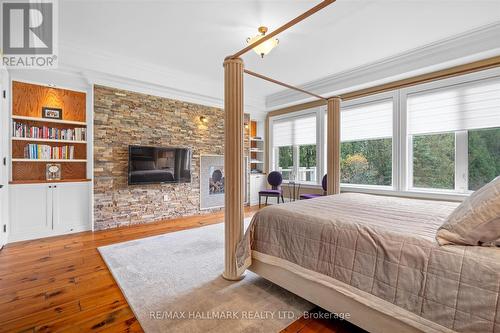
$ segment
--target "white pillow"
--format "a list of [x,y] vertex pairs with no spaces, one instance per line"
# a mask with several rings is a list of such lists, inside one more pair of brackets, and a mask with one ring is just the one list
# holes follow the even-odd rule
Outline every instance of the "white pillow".
[[437,241],[441,245],[451,244],[493,246],[500,244],[500,176],[476,191],[459,205],[450,215],[438,230],[436,236]]

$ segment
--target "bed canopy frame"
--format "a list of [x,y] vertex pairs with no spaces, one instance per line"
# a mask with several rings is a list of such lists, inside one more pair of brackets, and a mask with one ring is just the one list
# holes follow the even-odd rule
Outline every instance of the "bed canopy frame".
[[338,194],[340,190],[340,105],[341,99],[337,96],[326,98],[321,96],[251,71],[244,68],[244,63],[241,56],[267,40],[277,35],[331,4],[336,0],[325,0],[262,38],[232,55],[225,58],[224,63],[224,103],[225,117],[224,121],[225,133],[225,157],[224,161],[225,175],[225,263],[223,277],[228,280],[237,281],[244,277],[237,274],[235,253],[238,244],[242,238],[244,214],[243,201],[244,182],[243,175],[243,130],[244,104],[243,73],[310,95],[320,100],[326,101],[327,109],[327,194]]

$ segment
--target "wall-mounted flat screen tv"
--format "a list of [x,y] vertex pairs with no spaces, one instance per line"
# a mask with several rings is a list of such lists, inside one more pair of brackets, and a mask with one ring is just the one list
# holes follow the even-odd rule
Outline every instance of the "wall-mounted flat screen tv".
[[163,183],[187,183],[191,182],[191,160],[192,154],[191,149],[171,147],[129,146],[128,185]]

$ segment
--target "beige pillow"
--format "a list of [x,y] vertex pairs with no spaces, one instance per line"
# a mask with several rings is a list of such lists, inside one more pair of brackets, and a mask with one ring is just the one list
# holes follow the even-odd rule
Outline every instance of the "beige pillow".
[[474,245],[495,246],[500,239],[500,176],[476,191],[456,208],[437,231],[436,239],[440,245],[452,244],[467,245]]

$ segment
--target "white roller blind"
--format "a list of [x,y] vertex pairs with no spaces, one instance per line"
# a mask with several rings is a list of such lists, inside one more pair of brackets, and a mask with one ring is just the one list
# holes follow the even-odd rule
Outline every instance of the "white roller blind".
[[496,127],[500,127],[500,79],[496,78],[492,79],[484,80],[463,84],[408,95],[407,103],[408,107],[408,134],[414,134],[448,132],[452,131]]
[[392,137],[393,115],[393,105],[392,100],[384,100],[345,108],[341,108],[341,141],[351,141]]
[[316,114],[311,114],[307,115],[277,120],[273,121],[273,145],[276,147],[284,146],[301,145],[316,144]]

